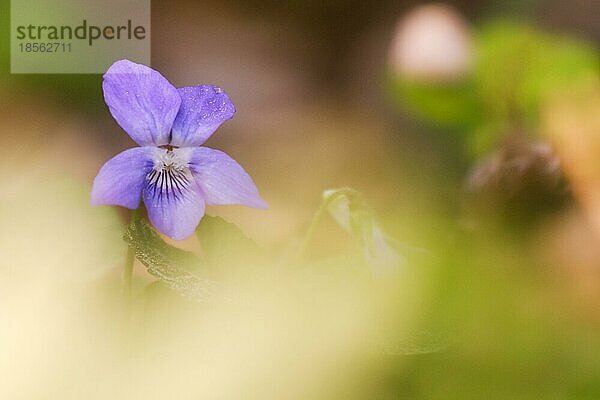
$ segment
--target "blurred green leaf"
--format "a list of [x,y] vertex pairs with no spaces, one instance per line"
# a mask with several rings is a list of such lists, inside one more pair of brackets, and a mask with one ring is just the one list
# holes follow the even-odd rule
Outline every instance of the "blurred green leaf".
[[487,151],[503,137],[523,129],[532,134],[537,134],[539,112],[545,101],[552,97],[570,91],[576,91],[598,80],[598,53],[592,46],[583,42],[545,33],[523,23],[505,21],[492,23],[482,27],[476,37],[477,63],[475,83],[485,117],[482,124],[472,134],[471,147],[477,156]]
[[450,82],[422,82],[407,80],[392,76],[391,80],[393,96],[402,104],[409,108],[410,112],[422,118],[438,124],[462,128],[474,125],[481,119],[481,115],[475,88],[472,81],[468,79]]
[[510,117],[510,113],[530,114],[537,111],[541,101],[548,95],[584,84],[598,75],[598,55],[593,47],[583,42],[545,33],[525,24],[514,22],[497,22],[483,26],[477,37],[477,66],[476,80],[480,96],[487,106],[486,113],[493,116]]
[[128,244],[133,248],[136,257],[147,269],[149,273],[162,281],[170,288],[185,296],[195,300],[203,300],[214,292],[215,282],[208,279],[202,279],[202,265],[200,260],[191,253],[176,248],[164,242],[152,228],[142,219],[135,219],[126,230],[124,237]]
[[525,73],[523,82],[517,94],[518,107],[527,115],[537,118],[539,109],[547,99],[562,95],[568,92],[572,93],[588,87],[598,80],[599,64],[600,59],[594,48],[586,43],[565,38],[553,37],[548,37],[545,42],[540,43],[536,53],[536,57]]

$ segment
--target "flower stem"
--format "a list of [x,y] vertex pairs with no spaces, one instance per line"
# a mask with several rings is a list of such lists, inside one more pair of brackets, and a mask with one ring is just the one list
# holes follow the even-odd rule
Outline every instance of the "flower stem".
[[306,256],[309,247],[313,240],[317,228],[324,216],[326,214],[331,203],[339,197],[343,195],[350,196],[356,193],[354,190],[347,188],[338,189],[337,191],[323,199],[317,211],[314,215],[304,237],[302,244],[299,249],[296,256],[296,262],[301,262]]
[[[123,297],[127,302],[131,298],[132,286],[133,267],[135,259],[135,254],[133,248],[129,244],[127,252],[124,268],[122,275],[122,293]],[[130,224],[134,223],[139,217],[140,213],[140,208],[136,208],[131,213]]]
[[296,261],[300,262],[305,258],[308,248],[312,241],[316,230],[326,211],[329,203],[326,199],[321,204],[319,208],[313,217],[304,237],[303,241],[299,249],[297,254]]

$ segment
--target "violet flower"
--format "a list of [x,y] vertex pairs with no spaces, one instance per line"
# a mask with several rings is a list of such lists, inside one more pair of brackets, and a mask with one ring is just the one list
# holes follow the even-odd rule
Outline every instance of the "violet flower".
[[205,205],[239,204],[257,208],[267,208],[266,203],[260,196],[252,179],[239,164],[223,152],[201,146],[220,125],[234,115],[235,109],[228,96],[218,87],[207,85],[175,88],[158,72],[148,67],[124,59],[114,63],[104,75],[103,88],[105,101],[116,121],[140,147],[125,150],[105,163],[94,180],[91,198],[92,205],[117,205],[132,209],[138,208],[143,197],[150,221],[156,228],[173,239],[182,240],[193,234],[205,211]]

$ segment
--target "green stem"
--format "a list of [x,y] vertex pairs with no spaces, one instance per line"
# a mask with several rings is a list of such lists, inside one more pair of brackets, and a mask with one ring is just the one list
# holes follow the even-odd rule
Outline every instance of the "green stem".
[[296,259],[299,262],[303,260],[306,255],[309,246],[312,241],[317,228],[324,215],[327,210],[327,205],[328,207],[330,201],[326,200],[321,203],[319,208],[315,214],[312,219],[301,246],[298,251]]
[[[133,269],[135,258],[135,254],[133,248],[129,244],[128,248],[122,277],[122,290],[123,298],[128,301],[131,297],[132,287],[132,283]],[[134,223],[139,217],[140,213],[140,208],[139,208],[132,211],[130,220],[130,224]]]
[[351,198],[357,194],[355,190],[348,188],[341,188],[343,189],[338,189],[332,194],[323,200],[319,208],[313,217],[306,233],[304,239],[296,257],[296,262],[301,262],[305,258],[308,248],[314,237],[316,230],[324,215],[326,214],[331,203],[339,197],[345,195]]

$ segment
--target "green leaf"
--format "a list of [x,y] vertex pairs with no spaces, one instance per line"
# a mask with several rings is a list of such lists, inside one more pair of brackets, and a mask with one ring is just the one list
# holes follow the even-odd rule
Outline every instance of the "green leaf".
[[200,259],[191,253],[172,246],[163,241],[155,231],[142,219],[135,219],[129,226],[124,235],[125,240],[134,251],[136,257],[147,269],[149,273],[159,279],[172,289],[186,297],[196,300],[204,300],[213,293],[215,288],[215,281],[201,278],[204,273]]
[[434,82],[430,83],[407,80],[396,77],[391,77],[392,96],[412,113],[422,118],[438,124],[458,128],[457,133],[464,132],[464,128],[476,125],[481,119],[481,112],[475,87],[470,79],[452,82]]
[[532,134],[538,134],[539,113],[545,102],[555,97],[587,87],[598,81],[598,54],[592,45],[566,37],[549,34],[522,23],[507,21],[501,21],[488,24],[482,27],[476,36],[477,58],[477,70],[475,76],[475,83],[480,101],[484,108],[485,118],[482,125],[473,132],[471,147],[480,155],[488,151],[504,137],[524,128]]
[[548,37],[547,42],[539,45],[536,59],[532,63],[527,70],[517,96],[518,105],[527,116],[537,118],[539,108],[544,102],[557,96],[563,96],[567,93],[577,93],[579,89],[589,87],[593,82],[597,82],[599,77],[598,65],[600,60],[596,51],[591,45],[566,38],[555,37]]
[[264,261],[264,252],[255,242],[250,239],[234,224],[226,221],[221,217],[205,215],[201,221],[196,231],[199,240],[203,251],[203,258],[213,271],[217,273],[222,270],[243,266],[256,265]]
[[521,23],[505,21],[489,24],[483,27],[478,35],[478,59],[477,84],[483,100],[488,104],[488,112],[507,114],[513,112],[524,114],[537,113],[538,108],[547,96],[585,84],[598,75],[598,55],[592,45],[565,37],[548,34]]

